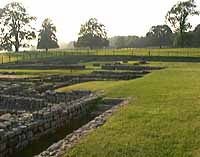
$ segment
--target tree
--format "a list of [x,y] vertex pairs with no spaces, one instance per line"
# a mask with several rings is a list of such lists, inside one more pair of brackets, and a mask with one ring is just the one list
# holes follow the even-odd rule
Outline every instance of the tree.
[[49,50],[47,49],[55,48],[59,48],[58,41],[55,34],[56,32],[56,28],[52,22],[51,19],[47,18],[43,21],[42,26],[42,28],[39,32],[38,43],[37,48],[40,49],[46,49],[47,52]]
[[25,8],[21,4],[16,2],[13,2],[8,4],[2,9],[0,9],[0,47],[1,47],[6,50],[12,50],[13,45],[15,47],[15,51],[18,52],[20,47],[28,47],[29,45],[27,41],[34,39],[36,37],[35,34],[35,29],[31,26],[31,22],[35,20],[36,20],[36,18],[32,16],[31,16],[27,13]]
[[174,31],[179,33],[180,34],[181,44],[182,48],[184,45],[184,38],[185,32],[186,32],[191,28],[191,24],[188,21],[188,17],[190,16],[199,15],[199,11],[196,10],[196,6],[197,7],[194,0],[187,0],[189,1],[179,2],[173,6],[169,12],[168,12],[166,16],[166,20],[170,23],[174,30]]
[[194,47],[200,47],[200,24],[196,26],[193,32],[189,32],[192,34],[192,40],[191,40],[193,48]]
[[89,47],[90,49],[99,48],[107,47],[109,44],[109,42],[107,38],[107,33],[103,24],[99,23],[97,19],[96,18],[92,18],[84,24],[82,26],[81,24],[81,29],[80,29],[78,41],[75,44],[76,47]]
[[146,35],[147,38],[149,38],[150,44],[150,46],[159,46],[161,48],[163,46],[167,46],[171,45],[171,40],[172,34],[173,34],[171,29],[166,25],[159,25],[155,26],[152,26],[150,30]]

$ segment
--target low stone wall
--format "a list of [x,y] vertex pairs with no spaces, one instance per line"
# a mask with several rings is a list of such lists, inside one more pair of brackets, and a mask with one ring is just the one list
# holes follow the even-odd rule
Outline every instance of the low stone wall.
[[6,112],[15,111],[29,111],[29,112],[42,109],[42,108],[47,107],[48,104],[42,99],[31,98],[25,97],[14,96],[8,95],[0,95],[0,110],[4,110],[5,112],[8,111]]
[[49,91],[46,92],[44,97],[45,101],[49,102],[50,103],[67,103],[71,101],[73,101],[77,99],[80,99],[82,97],[87,96],[91,94],[91,91],[83,90],[82,91],[80,90],[76,91],[72,91],[65,93],[61,93]]
[[91,107],[99,98],[99,96],[95,94],[91,94],[86,97],[82,97],[82,98],[73,102],[70,102],[70,104],[59,104],[46,107],[41,110],[37,112],[30,113],[14,114],[15,115],[9,114],[5,114],[0,117],[0,157],[6,157],[12,154],[17,151],[19,151],[26,147],[30,143],[43,135],[48,133],[53,132],[58,128],[62,127],[68,123],[72,119],[75,117],[80,116],[81,112],[85,111],[86,109]]
[[128,80],[133,79],[138,77],[142,77],[144,75],[150,73],[146,71],[129,72],[124,72],[108,71],[94,71],[91,73],[91,77],[94,76],[92,77],[99,78],[109,79],[118,80]]
[[107,65],[102,65],[102,66],[101,68],[105,70],[125,70],[140,71],[146,71],[155,70],[159,70],[163,69],[163,67],[159,67],[145,66],[127,65],[129,64],[105,64]]
[[[64,154],[76,145],[78,144],[82,137],[86,136],[88,134],[94,130],[101,126],[106,122],[107,118],[111,116],[117,109],[123,106],[128,104],[128,100],[123,100],[125,101],[120,101],[118,102],[119,104],[106,111],[98,116],[96,118],[85,125],[72,133],[68,135],[63,139],[49,147],[48,149],[36,156],[33,157],[60,157],[64,156]],[[113,103],[113,100],[110,100],[110,103]]]
[[91,91],[84,90],[80,91],[81,90],[77,91],[73,91],[64,93],[59,93],[51,91],[48,91],[39,97],[38,95],[38,98],[17,96],[9,95],[0,95],[0,111],[9,112],[9,113],[12,112],[22,111],[31,112],[37,111],[50,105],[58,104],[62,103],[69,104],[74,101],[79,99],[83,97],[89,96],[91,93]]
[[[65,82],[66,85],[73,85],[73,84],[85,82],[89,81],[93,81],[110,80],[125,80],[134,79],[138,77],[140,77],[150,72],[146,71],[142,70],[143,71],[131,72],[122,72],[104,71],[93,71],[93,72],[89,74],[77,75],[71,75],[55,76],[51,76],[45,79],[44,81],[59,82]],[[47,88],[49,88],[48,86]]]
[[67,65],[63,65],[47,64],[49,65],[41,64],[42,65],[38,64],[25,64],[19,65],[21,64],[17,64],[15,65],[0,65],[0,68],[3,69],[14,69],[12,68],[17,69],[40,69],[44,70],[53,69],[61,69],[76,70],[83,70],[85,69],[85,65],[79,65],[75,64]]

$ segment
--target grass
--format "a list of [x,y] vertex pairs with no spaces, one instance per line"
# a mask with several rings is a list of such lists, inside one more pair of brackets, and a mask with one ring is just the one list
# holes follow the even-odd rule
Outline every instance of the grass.
[[58,92],[64,92],[68,91],[81,89],[85,89],[93,91],[100,91],[104,90],[105,92],[116,85],[123,84],[127,83],[125,82],[127,81],[94,81],[90,82],[82,83],[71,86],[61,88],[56,90]]
[[[132,98],[128,106],[122,108],[112,116],[109,119],[106,124],[90,134],[86,137],[73,149],[68,152],[64,157],[170,157],[195,157],[200,156],[200,80],[200,63],[160,63],[158,64],[167,66],[170,68],[159,71],[156,71],[142,78],[125,82],[94,82],[81,84],[70,87],[70,89],[77,88],[87,88],[95,90],[104,89],[108,96],[115,97],[132,97]],[[159,63],[153,63],[155,65]]]

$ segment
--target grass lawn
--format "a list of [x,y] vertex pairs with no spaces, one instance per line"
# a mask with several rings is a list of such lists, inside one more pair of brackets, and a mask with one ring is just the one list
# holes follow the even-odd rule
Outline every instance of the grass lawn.
[[62,91],[77,88],[86,88],[95,90],[104,89],[108,96],[115,97],[132,97],[132,98],[128,106],[122,108],[111,117],[109,119],[104,126],[99,128],[83,139],[81,141],[76,147],[68,152],[64,157],[195,157],[200,156],[200,63],[153,63],[153,65],[162,65],[170,67],[160,71],[156,71],[140,79],[128,81],[110,82],[97,82],[85,83],[60,90]]

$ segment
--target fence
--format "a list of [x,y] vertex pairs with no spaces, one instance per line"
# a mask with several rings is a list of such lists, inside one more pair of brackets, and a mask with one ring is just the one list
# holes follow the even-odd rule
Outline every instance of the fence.
[[134,48],[126,48],[122,49],[97,49],[93,50],[87,49],[78,49],[52,50],[47,52],[45,51],[31,51],[15,53],[4,53],[0,54],[0,64],[8,63],[9,62],[17,63],[23,61],[28,61],[53,57],[58,57],[72,55],[87,55],[106,56],[115,56],[119,55],[134,56],[166,56],[171,57],[169,56],[178,57],[200,57],[200,48],[190,48],[170,49],[146,49],[142,48],[138,49]]

